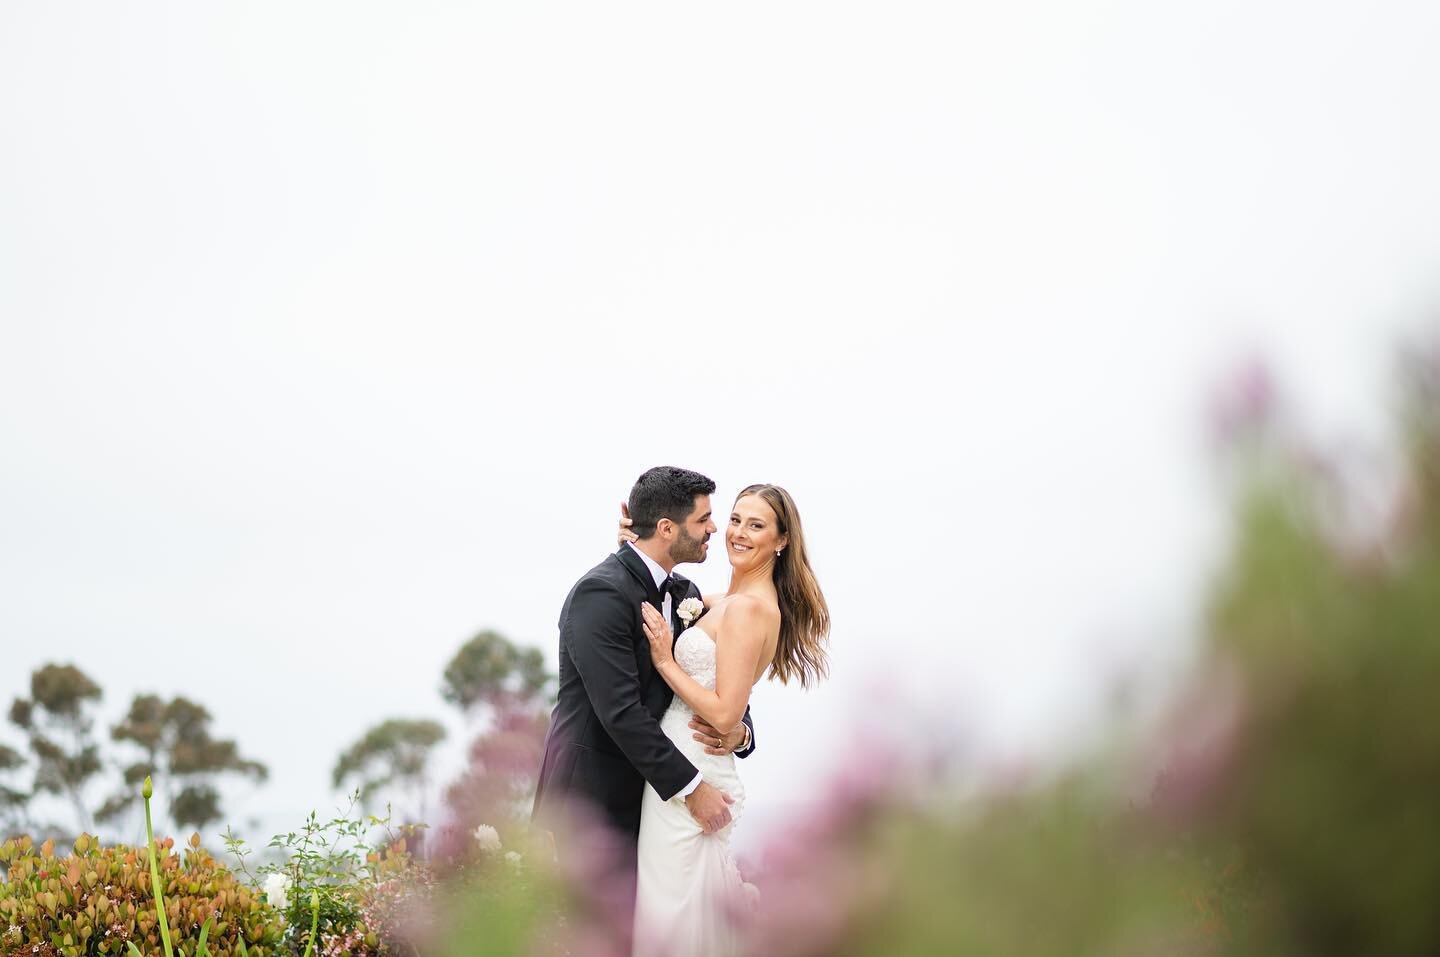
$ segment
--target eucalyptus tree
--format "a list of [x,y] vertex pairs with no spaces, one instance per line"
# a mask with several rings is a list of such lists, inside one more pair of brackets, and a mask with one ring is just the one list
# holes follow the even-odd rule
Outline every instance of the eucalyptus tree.
[[[6,783],[0,783],[0,841],[23,830],[24,815],[29,799],[28,792],[12,787]],[[23,767],[26,762],[23,754],[5,745],[0,745],[0,772],[8,775]]]
[[543,654],[535,648],[520,648],[496,631],[484,629],[460,647],[442,673],[441,697],[468,715],[483,704],[496,708],[532,703],[544,695],[551,681]]
[[418,820],[424,820],[425,796],[428,785],[428,766],[435,746],[446,737],[446,730],[439,722],[425,719],[388,719],[373,727],[341,754],[332,772],[332,783],[337,789],[348,783],[359,787],[361,807],[370,810],[384,794],[398,791],[412,802]]
[[15,698],[8,714],[11,723],[26,733],[35,765],[31,795],[52,794],[68,802],[74,810],[78,831],[94,831],[94,823],[87,797],[90,783],[103,769],[98,744],[93,736],[94,708],[103,695],[101,687],[73,665],[46,664],[32,673],[29,698]]
[[155,694],[136,694],[125,717],[111,728],[111,739],[135,755],[122,769],[122,785],[104,804],[96,816],[111,823],[123,822],[135,806],[134,794],[147,775],[169,782],[169,814],[176,828],[200,830],[223,816],[218,779],[227,774],[263,781],[269,772],[264,764],[241,756],[236,741],[213,737],[210,728],[212,716],[204,706],[180,695],[168,701]]
[[496,631],[482,630],[459,648],[444,670],[441,689],[442,698],[457,707],[467,719],[478,719],[479,729],[468,744],[465,770],[444,791],[451,818],[467,829],[481,823],[505,827],[519,824],[533,787],[548,721],[549,694],[553,680],[544,655],[539,649],[518,647]]

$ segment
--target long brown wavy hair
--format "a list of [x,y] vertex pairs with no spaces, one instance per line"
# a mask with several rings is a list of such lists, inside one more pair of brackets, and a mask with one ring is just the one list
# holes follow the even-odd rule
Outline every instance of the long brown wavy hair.
[[829,668],[827,642],[830,626],[828,606],[809,562],[799,513],[791,496],[784,488],[770,484],[755,484],[745,488],[737,496],[736,501],[748,495],[757,495],[771,507],[777,518],[779,532],[789,540],[775,560],[773,572],[782,618],[779,640],[768,676],[787,684],[794,678],[798,678],[803,689],[827,676]]

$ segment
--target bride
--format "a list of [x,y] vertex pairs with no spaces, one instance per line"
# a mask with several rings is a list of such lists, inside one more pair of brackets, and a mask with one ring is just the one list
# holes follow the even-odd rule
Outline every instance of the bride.
[[[731,834],[743,811],[745,793],[732,754],[710,752],[688,724],[696,716],[723,733],[739,726],[754,684],[767,672],[787,685],[793,678],[805,688],[827,674],[828,607],[808,561],[799,514],[789,493],[777,486],[764,484],[745,487],[736,499],[725,534],[726,552],[733,568],[729,588],[722,596],[704,596],[704,613],[675,639],[667,622],[649,603],[641,606],[653,664],[675,695],[661,722],[661,729],[699,770],[704,780],[733,799],[732,823],[715,834],[706,835],[678,796],[665,802],[648,783],[642,800],[634,936],[636,957],[719,957],[737,952],[740,939],[736,919],[752,905],[756,889],[743,880],[729,848]],[[631,537],[622,519],[622,539]]]

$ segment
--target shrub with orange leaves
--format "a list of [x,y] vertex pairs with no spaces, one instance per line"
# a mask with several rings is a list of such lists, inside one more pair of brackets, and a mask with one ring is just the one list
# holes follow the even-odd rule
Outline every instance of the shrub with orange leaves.
[[[103,848],[96,838],[82,833],[67,856],[57,856],[53,840],[36,846],[29,835],[0,844],[0,865],[7,873],[0,885],[0,955],[25,954],[31,957],[83,957],[124,954],[130,940],[147,956],[162,953],[146,849],[117,845]],[[269,957],[277,953],[284,926],[279,914],[200,846],[199,835],[192,835],[182,854],[175,852],[173,838],[156,842],[165,895],[166,911],[173,942],[192,954],[206,918],[214,918],[207,944],[211,957],[229,957],[236,952],[241,934],[252,957]]]

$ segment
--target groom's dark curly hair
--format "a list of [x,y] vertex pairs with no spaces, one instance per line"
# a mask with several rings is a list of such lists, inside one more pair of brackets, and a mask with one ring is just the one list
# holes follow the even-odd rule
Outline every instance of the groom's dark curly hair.
[[641,539],[647,539],[654,535],[659,520],[666,517],[681,525],[694,509],[696,496],[713,494],[716,489],[716,482],[698,472],[671,466],[658,466],[645,471],[634,484],[628,499],[628,510],[633,523],[630,529]]

